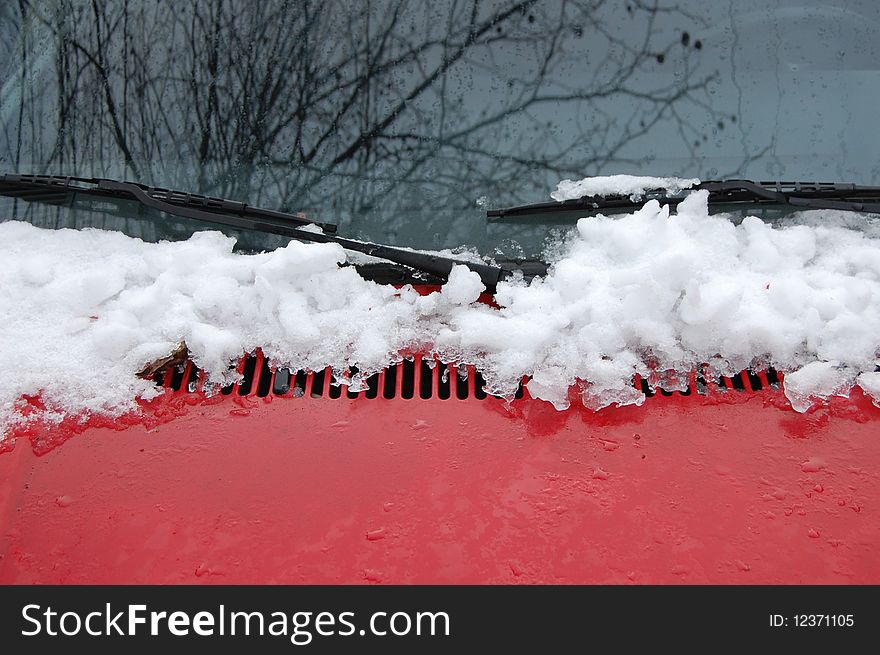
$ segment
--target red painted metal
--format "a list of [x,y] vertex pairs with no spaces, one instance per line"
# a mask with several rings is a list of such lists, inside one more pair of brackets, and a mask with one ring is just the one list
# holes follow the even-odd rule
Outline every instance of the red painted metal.
[[397,398],[363,398],[296,397],[214,396],[173,391],[145,406],[144,418],[37,430],[0,457],[0,583],[880,583],[880,513],[880,411],[858,392],[802,416],[789,408],[778,390],[654,396],[641,407],[557,412],[550,405],[524,397],[509,404],[497,399],[439,399],[401,398]]

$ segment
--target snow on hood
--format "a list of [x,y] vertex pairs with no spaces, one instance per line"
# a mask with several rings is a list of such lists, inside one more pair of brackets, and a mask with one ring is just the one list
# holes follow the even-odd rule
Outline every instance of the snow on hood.
[[701,180],[694,178],[686,179],[671,177],[661,177],[618,175],[609,176],[587,177],[577,181],[563,180],[557,184],[557,189],[550,194],[552,198],[560,202],[580,198],[586,196],[609,196],[613,195],[628,196],[635,200],[639,199],[649,190],[661,190],[669,194],[675,194],[699,184]]
[[834,223],[773,227],[752,216],[739,225],[707,213],[707,192],[698,190],[685,199],[674,214],[654,200],[628,216],[584,218],[545,279],[500,283],[495,297],[498,308],[476,302],[484,288],[477,275],[463,266],[455,267],[443,290],[422,297],[409,285],[399,289],[361,279],[352,267],[339,267],[347,255],[339,245],[293,243],[272,252],[252,255],[232,254],[234,240],[217,232],[199,232],[184,242],[147,243],[118,233],[96,230],[44,230],[19,221],[0,224],[0,422],[5,429],[16,419],[21,396],[40,394],[52,413],[121,413],[135,408],[134,397],[148,398],[161,392],[134,373],[185,341],[195,362],[216,382],[230,381],[229,363],[259,346],[278,365],[319,371],[329,365],[342,372],[355,364],[365,377],[412,351],[432,351],[444,360],[474,363],[482,372],[492,393],[510,397],[524,375],[530,375],[529,393],[562,409],[568,406],[570,387],[580,381],[583,403],[591,408],[644,402],[644,396],[632,386],[633,373],[649,374],[649,369],[685,371],[706,362],[718,373],[732,373],[752,365],[771,365],[788,372],[785,389],[796,410],[805,411],[816,399],[846,393],[857,383],[880,405],[880,375],[874,372],[880,348],[880,238]]

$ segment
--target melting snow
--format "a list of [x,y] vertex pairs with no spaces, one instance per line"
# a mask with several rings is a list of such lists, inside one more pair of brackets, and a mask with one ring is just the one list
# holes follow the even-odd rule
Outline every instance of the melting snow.
[[874,372],[880,349],[880,237],[835,222],[774,228],[753,217],[736,224],[707,214],[706,193],[698,190],[681,203],[675,215],[653,200],[626,216],[583,218],[545,280],[503,282],[496,293],[497,308],[476,302],[483,287],[475,273],[457,266],[441,291],[423,297],[410,287],[399,289],[363,280],[352,267],[339,267],[347,255],[338,245],[292,243],[276,251],[253,255],[232,254],[233,239],[216,232],[201,232],[184,242],[150,244],[117,233],[94,230],[44,230],[22,222],[0,223],[0,371],[0,427],[17,420],[20,397],[40,393],[51,413],[122,413],[135,407],[133,399],[159,394],[152,384],[134,377],[137,371],[185,341],[195,361],[216,382],[230,381],[229,363],[259,346],[278,365],[317,370],[329,365],[342,372],[355,364],[361,372],[352,385],[413,350],[433,351],[443,359],[475,363],[494,394],[512,396],[522,375],[531,375],[530,392],[562,409],[569,405],[569,389],[579,381],[582,402],[590,408],[641,403],[645,397],[631,385],[633,373],[685,371],[706,362],[718,373],[731,373],[758,363],[788,371],[785,390],[796,410],[805,411],[815,400],[847,392],[856,383],[880,405],[880,374]]

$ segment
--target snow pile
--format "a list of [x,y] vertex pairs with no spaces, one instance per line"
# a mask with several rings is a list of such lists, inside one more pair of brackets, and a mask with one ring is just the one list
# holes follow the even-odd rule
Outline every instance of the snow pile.
[[660,190],[670,195],[677,194],[700,183],[698,178],[685,179],[672,177],[661,177],[618,175],[608,176],[588,177],[577,181],[563,180],[557,184],[557,189],[550,194],[552,198],[560,202],[580,198],[586,196],[628,196],[634,200],[639,200],[648,190]]
[[217,232],[199,232],[185,242],[151,244],[116,233],[97,230],[43,230],[21,222],[0,223],[0,311],[6,320],[0,325],[0,370],[11,373],[0,377],[0,427],[15,419],[20,396],[40,394],[52,414],[91,413],[118,414],[135,408],[134,397],[150,398],[158,394],[153,384],[134,375],[147,364],[167,355],[184,341],[197,365],[206,370],[212,381],[221,384],[236,379],[228,365],[258,346],[277,363],[299,369],[323,370],[328,364],[341,372],[356,364],[364,373],[352,381],[357,386],[366,376],[401,358],[401,351],[431,348],[431,335],[452,308],[475,302],[483,286],[465,267],[457,268],[442,292],[423,298],[411,288],[401,290],[363,280],[352,267],[339,268],[347,254],[336,244],[307,244],[295,242],[273,252],[254,255],[232,254],[234,240]]
[[568,405],[567,389],[579,379],[588,382],[581,399],[589,407],[642,402],[643,396],[630,386],[634,372],[656,378],[654,371],[687,371],[705,361],[718,373],[731,374],[753,365],[797,371],[786,378],[787,392],[796,409],[805,411],[814,399],[847,392],[856,381],[877,400],[875,369],[880,348],[880,240],[860,231],[832,225],[794,226],[776,230],[754,217],[747,218],[738,226],[723,218],[708,216],[705,191],[697,191],[681,203],[675,216],[652,199],[638,212],[615,219],[599,216],[578,221],[578,234],[545,280],[536,280],[528,287],[503,284],[498,291],[499,312],[474,311],[453,317],[454,330],[437,334],[436,345],[445,356],[471,358],[488,370],[502,393],[510,393],[509,382],[522,370],[533,375],[529,391],[561,408]]
[[615,219],[599,216],[579,220],[576,234],[545,279],[500,283],[496,296],[497,308],[476,302],[483,287],[476,274],[457,266],[442,291],[421,297],[411,286],[400,289],[363,280],[352,267],[339,267],[347,255],[338,245],[292,243],[276,251],[254,255],[232,254],[233,240],[216,232],[201,232],[184,242],[151,244],[116,233],[93,230],[44,230],[19,222],[0,223],[0,371],[0,426],[11,424],[22,396],[40,394],[52,413],[121,413],[134,408],[133,398],[158,394],[153,385],[134,374],[184,341],[197,364],[218,384],[232,380],[229,364],[259,346],[276,364],[317,371],[329,365],[341,372],[354,364],[362,373],[350,382],[357,387],[366,376],[413,351],[432,351],[446,361],[473,362],[483,373],[492,392],[510,397],[523,375],[530,375],[529,393],[564,409],[574,384],[588,408],[641,403],[645,397],[631,385],[634,372],[675,386],[673,371],[686,372],[705,362],[717,373],[731,374],[751,365],[771,365],[788,372],[785,389],[796,410],[806,410],[815,399],[845,393],[857,383],[880,404],[880,374],[874,373],[880,349],[880,238],[835,224],[775,228],[749,217],[739,225],[707,213],[706,192],[698,190],[680,204],[676,215],[652,199],[641,210]]

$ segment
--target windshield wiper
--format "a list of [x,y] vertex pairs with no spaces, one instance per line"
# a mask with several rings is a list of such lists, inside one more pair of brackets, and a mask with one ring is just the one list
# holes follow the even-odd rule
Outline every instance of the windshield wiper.
[[588,196],[560,202],[546,202],[501,209],[487,210],[487,216],[491,218],[584,211],[594,213],[601,210],[607,213],[624,212],[641,206],[650,199],[655,199],[662,203],[676,206],[692,191],[704,189],[709,192],[708,205],[780,205],[803,209],[827,209],[871,213],[880,213],[880,187],[838,183],[780,182],[754,182],[745,180],[704,181],[678,194],[670,195],[663,190],[649,190],[634,199],[629,196],[614,195],[602,196]]
[[[253,207],[244,203],[110,179],[57,176],[15,175],[0,175],[0,195],[43,204],[67,204],[80,199],[133,201],[167,214],[237,229],[278,235],[304,241],[322,243],[337,243],[346,249],[389,261],[423,273],[433,279],[446,280],[453,266],[462,264],[477,273],[490,293],[494,293],[498,282],[511,277],[517,271],[521,271],[526,279],[547,273],[547,266],[534,262],[521,266],[515,263],[496,266],[414,251],[403,248],[349,239],[335,235],[337,225],[313,221],[301,215]],[[314,224],[321,231],[301,229]],[[93,208],[97,211],[103,211],[100,203]]]

